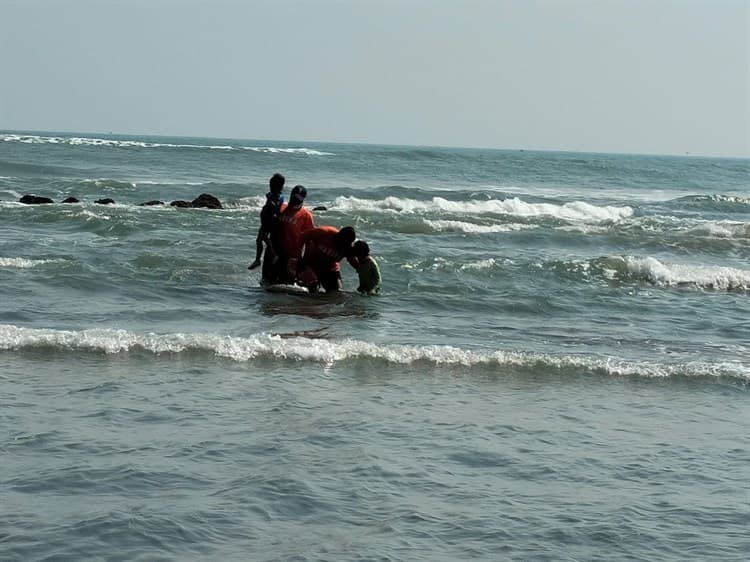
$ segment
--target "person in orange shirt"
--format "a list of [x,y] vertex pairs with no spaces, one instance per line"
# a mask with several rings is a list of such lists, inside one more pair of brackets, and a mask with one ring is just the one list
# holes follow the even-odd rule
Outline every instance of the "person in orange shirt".
[[293,281],[296,270],[296,264],[289,258],[296,258],[300,253],[302,244],[301,238],[304,233],[315,227],[312,213],[303,205],[308,191],[301,185],[295,185],[290,194],[289,202],[283,209],[279,216],[278,239],[279,253],[278,272],[281,282],[288,283]]
[[304,278],[306,268],[310,268],[317,278],[316,282],[309,282],[305,284],[311,292],[315,292],[320,285],[326,292],[340,291],[343,287],[339,263],[344,257],[353,265],[351,261],[353,257],[352,250],[356,236],[354,228],[350,226],[344,227],[340,230],[332,226],[321,226],[304,232],[301,237],[301,246],[296,265],[297,279]]

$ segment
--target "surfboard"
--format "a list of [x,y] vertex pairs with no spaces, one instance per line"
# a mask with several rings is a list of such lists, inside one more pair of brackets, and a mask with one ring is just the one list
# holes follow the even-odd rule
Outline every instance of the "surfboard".
[[266,291],[275,293],[296,294],[309,294],[309,290],[305,287],[299,285],[291,284],[265,284],[261,283],[261,287]]

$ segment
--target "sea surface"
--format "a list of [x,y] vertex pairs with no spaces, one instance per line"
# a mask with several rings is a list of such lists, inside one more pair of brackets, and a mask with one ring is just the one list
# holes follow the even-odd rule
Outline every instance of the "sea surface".
[[[750,160],[572,153],[3,131],[0,135],[0,560],[373,560],[396,561],[513,560],[748,560],[750,546]],[[381,296],[358,295],[356,272],[343,264],[344,294],[309,297],[264,293],[257,270],[248,271],[269,177],[279,171],[288,185],[305,184],[317,225],[352,226],[370,245],[384,277]],[[193,199],[203,192],[220,198],[224,210],[174,208],[169,201]],[[23,194],[51,197],[53,205],[19,204]],[[82,202],[61,204],[70,195]],[[166,205],[139,206],[158,199]]]

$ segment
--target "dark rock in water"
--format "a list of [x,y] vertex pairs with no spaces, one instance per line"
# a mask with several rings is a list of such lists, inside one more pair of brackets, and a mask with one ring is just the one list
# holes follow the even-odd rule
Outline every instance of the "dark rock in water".
[[170,206],[182,208],[198,208],[221,209],[223,208],[221,203],[217,198],[212,195],[204,193],[200,195],[190,202],[182,200],[171,201]]
[[29,204],[46,204],[53,203],[53,200],[49,198],[32,195],[25,195],[20,198],[20,203]]
[[191,202],[191,206],[195,208],[223,209],[222,205],[218,198],[214,196],[209,194],[203,193],[196,198]]
[[164,202],[159,200],[152,200],[140,204],[139,206],[149,206],[164,205]]
[[80,202],[79,199],[76,198],[71,196],[63,200],[62,203],[76,203]]
[[327,207],[323,206],[317,206],[312,209],[314,211],[327,211]]
[[113,199],[109,198],[105,198],[94,201],[96,204],[100,204],[105,205],[114,204],[115,202]]

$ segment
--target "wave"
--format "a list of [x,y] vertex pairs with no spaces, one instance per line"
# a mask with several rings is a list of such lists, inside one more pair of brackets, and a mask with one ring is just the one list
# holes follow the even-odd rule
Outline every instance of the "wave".
[[461,265],[460,268],[462,270],[482,270],[491,269],[495,267],[497,263],[494,258],[487,258],[487,259],[471,262]]
[[663,363],[649,362],[633,362],[611,357],[596,357],[585,355],[560,355],[498,350],[474,350],[445,345],[422,345],[378,344],[350,339],[335,341],[295,335],[291,337],[271,334],[259,334],[249,337],[237,337],[213,334],[153,334],[111,329],[95,329],[79,331],[25,328],[12,325],[0,325],[0,350],[15,351],[34,349],[47,349],[55,351],[88,352],[114,354],[132,351],[145,351],[156,355],[202,352],[244,363],[257,359],[278,359],[332,364],[360,360],[373,360],[396,365],[406,365],[424,363],[438,366],[485,367],[511,368],[565,372],[584,372],[617,376],[662,377],[679,376],[726,377],[750,381],[750,367],[737,362],[708,363],[704,362]]
[[84,186],[92,186],[97,189],[107,191],[113,191],[132,190],[137,188],[137,182],[126,181],[109,178],[85,178],[75,182]]
[[53,263],[63,261],[58,259],[30,259],[18,257],[8,258],[10,257],[0,257],[0,267],[26,269],[49,263]]
[[629,282],[647,282],[657,286],[670,287],[686,286],[702,289],[720,291],[750,291],[750,271],[730,267],[694,264],[665,263],[653,257],[612,256],[586,260],[548,263],[546,267],[587,279],[594,277],[604,278],[610,281]]
[[560,204],[546,203],[528,203],[518,198],[462,201],[453,201],[438,196],[428,200],[418,200],[394,197],[375,200],[346,196],[336,197],[333,207],[336,210],[355,212],[417,213],[443,212],[478,215],[509,215],[527,218],[548,217],[571,222],[618,222],[633,215],[633,209],[629,206],[599,206],[581,201]]
[[747,212],[750,207],[750,198],[741,196],[718,194],[709,194],[707,195],[695,195],[680,197],[670,202],[672,203],[689,207],[701,207],[724,212]]
[[406,262],[399,267],[404,270],[409,270],[417,272],[436,271],[471,271],[492,270],[513,262],[509,260],[498,260],[494,258],[488,258],[467,262],[454,262],[441,257],[437,257],[415,262]]
[[22,194],[12,189],[0,189],[0,194],[7,194],[14,198],[15,199],[20,199],[22,196]]
[[427,219],[423,222],[435,232],[451,232],[473,234],[508,232],[537,228],[534,225],[515,223],[505,224],[483,225],[460,221],[446,220],[431,220]]
[[657,285],[666,286],[675,286],[686,285],[706,289],[730,291],[750,291],[750,270],[742,270],[729,267],[686,264],[666,264],[653,257],[640,258],[630,257],[625,257],[623,261],[627,273],[636,278],[643,278]]
[[336,154],[303,147],[293,148],[262,146],[225,145],[210,145],[163,143],[134,140],[122,140],[85,137],[43,136],[38,135],[0,134],[0,141],[30,144],[51,144],[77,146],[91,146],[123,148],[170,148],[193,149],[203,149],[229,151],[250,151],[262,153],[300,154],[312,156],[332,156]]
[[[14,174],[11,176],[4,175],[6,180],[17,180],[26,177],[48,176],[57,179],[69,177],[78,177],[87,172],[85,170],[68,166],[54,165],[48,165],[40,162],[28,163],[11,161],[0,159],[0,171],[4,174]],[[0,134],[0,140],[2,140],[2,134]]]
[[689,229],[688,234],[712,238],[741,239],[745,239],[750,238],[750,223],[729,221],[721,221],[715,222],[707,221]]

